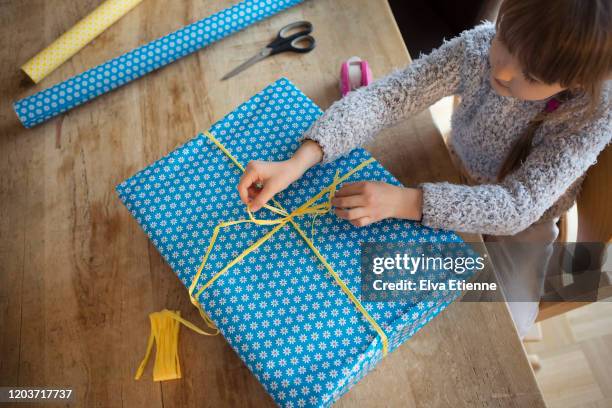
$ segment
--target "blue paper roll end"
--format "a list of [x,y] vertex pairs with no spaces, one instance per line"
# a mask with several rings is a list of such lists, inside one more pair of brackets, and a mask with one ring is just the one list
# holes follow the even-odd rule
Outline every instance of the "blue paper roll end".
[[20,101],[15,101],[17,102],[13,102],[12,107],[13,105],[13,109],[17,117],[21,123],[25,128],[31,128],[31,125],[28,124],[27,118],[26,118],[21,115],[20,114],[18,105]]

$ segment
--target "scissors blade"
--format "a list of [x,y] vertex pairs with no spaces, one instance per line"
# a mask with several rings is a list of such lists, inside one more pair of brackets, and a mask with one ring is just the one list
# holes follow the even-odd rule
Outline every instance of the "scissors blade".
[[221,80],[225,80],[230,78],[234,76],[248,68],[259,61],[267,57],[271,54],[272,50],[271,48],[265,47],[259,51],[259,52],[248,60],[244,62],[225,75]]

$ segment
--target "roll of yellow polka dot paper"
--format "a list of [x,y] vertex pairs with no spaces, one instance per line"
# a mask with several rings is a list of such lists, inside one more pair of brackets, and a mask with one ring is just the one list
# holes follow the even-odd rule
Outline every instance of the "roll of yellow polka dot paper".
[[142,1],[143,0],[107,0],[61,36],[46,48],[31,59],[25,64],[21,68],[36,84],[63,63],[74,55],[85,46]]

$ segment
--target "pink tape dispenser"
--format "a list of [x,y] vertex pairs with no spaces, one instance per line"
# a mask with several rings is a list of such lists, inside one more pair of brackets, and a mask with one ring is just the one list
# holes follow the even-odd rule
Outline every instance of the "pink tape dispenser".
[[367,61],[362,60],[358,57],[352,57],[341,64],[340,81],[340,89],[343,97],[351,91],[363,86],[365,86],[372,82],[372,74]]

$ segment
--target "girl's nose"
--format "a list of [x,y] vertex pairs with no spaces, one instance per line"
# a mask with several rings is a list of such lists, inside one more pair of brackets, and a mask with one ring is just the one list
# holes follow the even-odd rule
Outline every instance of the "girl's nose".
[[508,66],[503,64],[498,64],[493,70],[493,76],[504,85],[509,85],[513,77],[513,73],[512,69]]

